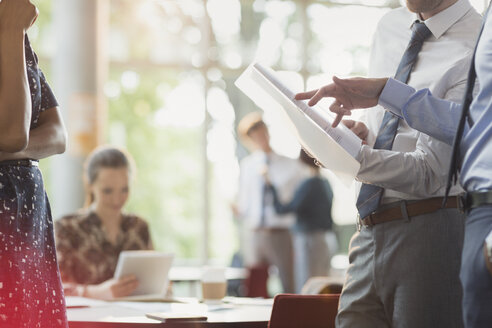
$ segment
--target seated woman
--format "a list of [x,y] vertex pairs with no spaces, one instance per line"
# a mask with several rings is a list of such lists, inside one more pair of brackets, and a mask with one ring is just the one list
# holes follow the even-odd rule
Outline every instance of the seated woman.
[[127,276],[118,280],[112,279],[120,252],[126,250],[147,250],[152,249],[152,244],[147,223],[142,219],[135,215],[123,213],[123,208],[128,198],[131,172],[130,158],[122,151],[111,147],[101,147],[91,153],[85,163],[84,170],[84,177],[87,195],[85,208],[74,214],[65,216],[55,222],[55,232],[58,261],[62,280],[64,284],[66,295],[87,297],[99,299],[110,299],[127,296],[136,289],[138,282],[134,276]]
[[333,195],[329,182],[321,175],[315,160],[308,155],[304,150],[301,150],[299,160],[308,167],[311,176],[302,182],[300,184],[295,191],[293,198],[287,203],[282,203],[277,195],[276,189],[268,182],[268,176],[266,175],[267,190],[271,191],[273,195],[274,206],[277,213],[282,214],[293,212],[296,214],[296,222],[293,227],[294,255],[296,291],[300,292],[305,282],[310,278],[316,276],[326,276],[329,272],[331,253],[327,240],[328,234],[334,234],[331,232],[332,224],[331,212]]

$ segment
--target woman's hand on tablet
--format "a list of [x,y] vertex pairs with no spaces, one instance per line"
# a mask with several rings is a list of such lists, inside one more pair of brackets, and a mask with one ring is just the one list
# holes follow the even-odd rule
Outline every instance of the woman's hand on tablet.
[[100,284],[96,285],[92,285],[88,286],[87,293],[87,297],[96,299],[109,300],[116,298],[128,296],[136,289],[138,285],[138,281],[134,275],[129,275],[123,277],[119,279],[110,279]]

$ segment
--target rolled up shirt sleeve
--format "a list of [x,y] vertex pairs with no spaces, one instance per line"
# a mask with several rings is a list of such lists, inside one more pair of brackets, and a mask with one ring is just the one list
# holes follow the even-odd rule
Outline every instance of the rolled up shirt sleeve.
[[420,134],[417,143],[417,149],[412,152],[403,152],[380,149],[373,149],[366,145],[362,147],[360,158],[361,167],[357,175],[357,180],[362,182],[376,185],[388,189],[396,190],[399,192],[408,194],[414,197],[425,198],[433,197],[446,187],[450,146],[428,136]]

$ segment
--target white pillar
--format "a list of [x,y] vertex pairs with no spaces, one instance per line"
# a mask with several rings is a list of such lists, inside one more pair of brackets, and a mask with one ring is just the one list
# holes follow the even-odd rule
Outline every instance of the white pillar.
[[207,0],[203,0],[203,4],[205,11],[205,13],[201,27],[202,36],[201,45],[202,54],[204,54],[202,72],[205,81],[204,92],[205,116],[202,129],[202,197],[202,248],[201,257],[202,263],[206,264],[210,258],[210,204],[211,200],[210,193],[211,184],[210,173],[210,164],[209,164],[207,151],[208,145],[208,136],[209,128],[212,123],[212,120],[208,111],[208,92],[211,86],[210,82],[207,77],[207,71],[210,67],[210,60],[207,55],[209,49],[212,42],[212,29],[210,20],[206,8],[207,4]]
[[105,54],[105,49],[107,45],[107,28],[109,21],[109,0],[54,0],[53,8],[54,12],[54,30],[56,34],[57,50],[53,59],[52,86],[60,105],[61,110],[68,132],[68,142],[66,154],[52,158],[52,178],[50,191],[53,214],[55,218],[74,211],[82,206],[84,199],[82,176],[82,164],[87,154],[102,141],[102,126],[105,119],[105,103],[103,99],[102,88],[107,72],[107,58]]

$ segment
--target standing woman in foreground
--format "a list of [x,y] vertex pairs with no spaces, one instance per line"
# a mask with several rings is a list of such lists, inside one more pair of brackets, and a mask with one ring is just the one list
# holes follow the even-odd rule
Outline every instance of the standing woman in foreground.
[[66,135],[56,100],[38,66],[37,58],[30,45],[26,32],[36,19],[38,14],[36,7],[28,0],[0,0],[0,7],[0,263],[0,327],[52,328],[67,327],[64,299],[55,253],[52,218],[40,171],[38,167],[38,160],[65,151]]

